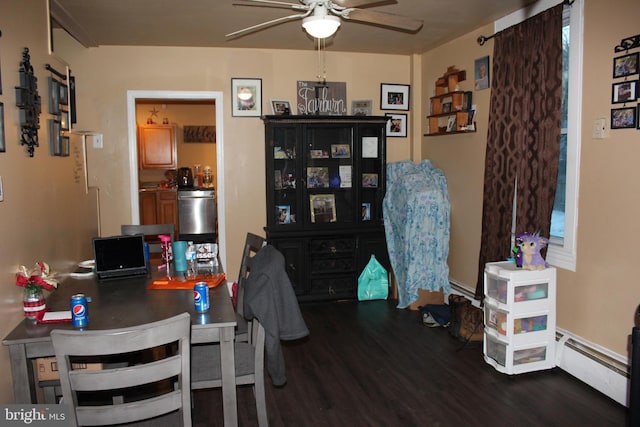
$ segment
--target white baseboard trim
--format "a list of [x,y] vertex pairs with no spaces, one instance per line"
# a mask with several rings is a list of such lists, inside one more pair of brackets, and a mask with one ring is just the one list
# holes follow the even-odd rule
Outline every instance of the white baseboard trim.
[[[556,366],[607,396],[620,404],[628,407],[629,403],[630,368],[628,359],[603,347],[588,341],[570,332],[556,327]],[[475,304],[479,305],[479,301],[474,300],[475,292],[461,283],[450,280],[452,293],[463,295],[471,300]]]

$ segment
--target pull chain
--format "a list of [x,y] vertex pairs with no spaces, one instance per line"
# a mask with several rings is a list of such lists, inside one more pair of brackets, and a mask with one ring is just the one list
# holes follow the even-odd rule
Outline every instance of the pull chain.
[[316,76],[324,85],[326,82],[326,50],[325,39],[317,39],[318,63],[318,75]]

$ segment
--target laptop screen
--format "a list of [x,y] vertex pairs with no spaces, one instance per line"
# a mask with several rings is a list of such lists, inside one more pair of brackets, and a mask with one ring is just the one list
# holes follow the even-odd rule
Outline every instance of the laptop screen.
[[120,278],[147,274],[144,251],[144,235],[127,235],[107,237],[99,237],[93,238],[93,244],[96,269],[96,273],[99,279]]

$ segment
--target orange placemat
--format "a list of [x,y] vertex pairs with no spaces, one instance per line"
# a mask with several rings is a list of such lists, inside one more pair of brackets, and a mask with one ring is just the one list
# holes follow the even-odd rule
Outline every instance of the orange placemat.
[[226,277],[224,273],[220,273],[214,275],[198,276],[194,279],[187,279],[183,277],[155,279],[146,289],[188,290],[192,290],[197,282],[206,282],[211,289],[223,283]]

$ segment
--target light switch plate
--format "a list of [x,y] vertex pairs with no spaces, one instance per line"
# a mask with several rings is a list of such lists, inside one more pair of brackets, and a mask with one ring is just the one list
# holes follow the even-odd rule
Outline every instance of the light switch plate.
[[91,134],[87,136],[91,142],[93,148],[96,149],[102,149],[103,147],[103,135],[101,134]]
[[604,139],[608,137],[608,134],[606,124],[606,119],[604,118],[599,118],[594,120],[593,125],[593,131],[592,135],[593,139]]

